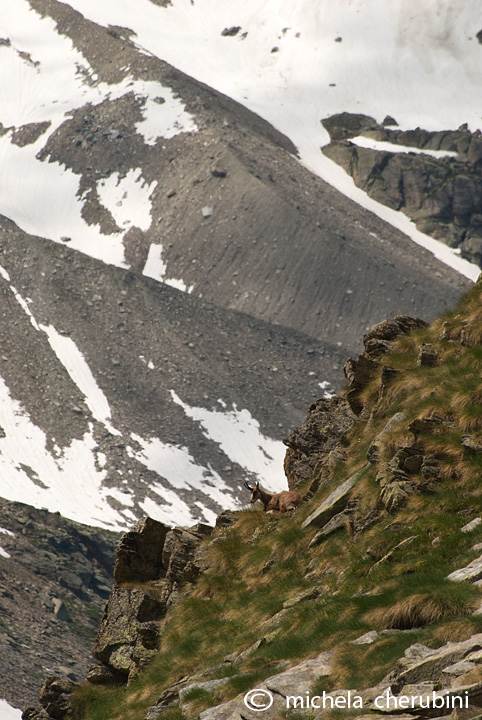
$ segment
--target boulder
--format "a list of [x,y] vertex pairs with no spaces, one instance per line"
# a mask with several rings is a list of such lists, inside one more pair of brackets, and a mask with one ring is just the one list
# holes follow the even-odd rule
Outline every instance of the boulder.
[[389,511],[393,512],[404,506],[408,501],[409,497],[414,491],[413,487],[409,481],[403,480],[392,480],[383,487],[380,494],[380,499],[384,507]]
[[433,367],[437,365],[438,361],[438,354],[434,346],[430,344],[422,343],[419,352],[417,362],[417,366]]
[[447,576],[447,579],[458,582],[461,582],[467,580],[473,582],[478,581],[482,579],[482,555],[470,563],[464,568],[454,571]]
[[364,634],[351,642],[351,644],[361,645],[368,644],[372,644],[381,637],[378,632],[373,630]]
[[47,677],[42,687],[39,698],[40,704],[45,710],[48,716],[54,720],[62,720],[66,718],[71,708],[70,703],[72,702],[70,697],[76,686],[76,684],[67,678]]
[[328,521],[345,508],[350,498],[352,490],[369,466],[367,465],[352,475],[343,483],[339,486],[306,518],[302,524],[303,528],[314,526],[324,526]]
[[310,548],[319,544],[325,540],[328,536],[337,531],[348,527],[349,521],[349,515],[345,512],[341,512],[330,519],[316,534],[311,541],[309,545]]
[[102,663],[98,663],[91,666],[86,679],[92,684],[107,685],[115,685],[124,683],[125,679],[124,675],[114,671],[113,669]]
[[482,454],[482,443],[476,440],[473,436],[465,433],[462,437],[462,445],[472,453],[475,454]]
[[481,525],[482,523],[482,518],[478,517],[476,518],[475,518],[470,522],[461,528],[461,532],[466,533],[471,532]]
[[62,599],[56,598],[52,598],[52,605],[53,611],[56,617],[60,620],[66,622],[71,622],[72,619],[68,610],[65,604]]

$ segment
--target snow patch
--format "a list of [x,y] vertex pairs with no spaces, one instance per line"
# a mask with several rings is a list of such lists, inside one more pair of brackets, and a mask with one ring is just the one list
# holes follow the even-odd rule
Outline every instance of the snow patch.
[[75,384],[85,397],[85,401],[95,419],[104,424],[107,429],[114,435],[122,434],[111,425],[111,410],[107,399],[102,391],[98,386],[94,377],[84,357],[71,338],[60,335],[53,326],[40,325],[40,329],[46,333],[50,346],[64,367]]
[[[59,163],[41,161],[37,157],[49,138],[75,110],[89,103],[95,106],[107,100],[115,100],[133,92],[140,103],[143,120],[135,126],[146,144],[153,144],[160,137],[170,138],[179,133],[197,131],[195,121],[172,91],[153,81],[141,81],[128,77],[118,84],[101,83],[86,59],[74,46],[70,39],[60,34],[55,22],[50,17],[41,17],[26,0],[0,0],[0,15],[2,19],[2,37],[9,41],[0,45],[0,122],[10,131],[0,138],[0,212],[12,220],[26,232],[59,243],[68,237],[70,247],[110,264],[125,268],[123,240],[125,232],[134,225],[146,230],[150,225],[150,205],[148,201],[156,183],[146,186],[140,182],[137,169],[131,169],[122,181],[116,175],[99,187],[103,200],[122,229],[122,233],[102,234],[99,225],[90,225],[81,217],[85,198],[79,192],[81,177]],[[12,142],[14,131],[32,123],[49,123],[35,143],[20,147]]]
[[247,409],[239,410],[233,403],[233,409],[229,411],[208,410],[200,407],[192,407],[182,401],[172,389],[171,396],[174,402],[182,407],[186,415],[200,424],[206,437],[217,443],[224,452],[231,460],[255,475],[269,490],[278,491],[285,489],[286,481],[284,475],[283,466],[286,449],[282,443],[265,436],[261,433],[259,423],[250,413]]
[[459,153],[450,151],[438,150],[422,149],[415,147],[400,145],[385,141],[380,141],[362,136],[358,136],[350,139],[351,143],[363,148],[394,153],[404,153],[428,155],[434,158],[457,158]]
[[[69,4],[91,20],[105,26],[116,24],[131,28],[135,33],[137,46],[166,61],[185,73],[238,101],[262,117],[292,140],[304,165],[352,199],[393,225],[435,254],[437,258],[471,279],[476,279],[480,271],[476,266],[460,259],[449,249],[438,250],[439,243],[423,235],[399,211],[390,211],[366,196],[319,150],[330,140],[321,119],[341,112],[364,113],[381,122],[388,113],[396,118],[400,129],[424,128],[433,131],[455,129],[466,122],[473,131],[482,128],[479,98],[481,94],[480,47],[473,34],[480,25],[480,3],[475,0],[456,5],[450,0],[394,0],[388,4],[383,0],[354,0],[349,3],[334,3],[330,0],[311,1],[267,0],[261,4],[255,1],[219,0],[175,0],[167,7],[158,7],[148,0],[138,0],[135,4],[110,0],[68,0]],[[223,28],[242,26],[243,36],[222,37]]]
[[0,716],[2,720],[21,720],[22,716],[22,710],[15,708],[9,704],[6,700],[0,698]]
[[152,485],[151,489],[159,495],[163,499],[161,503],[147,496],[139,505],[148,516],[169,526],[180,525],[186,527],[191,527],[196,521],[192,515],[187,505],[173,492],[161,486]]
[[319,382],[318,385],[323,392],[323,398],[328,399],[334,397],[336,393],[335,392],[331,385],[328,381],[322,381],[324,382]]
[[98,225],[89,225],[81,215],[83,204],[78,195],[81,177],[58,163],[48,163],[39,161],[35,156],[41,149],[42,139],[33,145],[20,147],[11,143],[11,133],[6,133],[0,140],[0,213],[14,221],[21,229],[30,234],[42,237],[58,243],[64,243],[63,238],[69,237],[69,246],[95,258],[120,267],[126,267],[124,260],[123,234],[115,233],[108,235],[102,234]]
[[97,186],[97,191],[101,203],[111,214],[118,226],[127,231],[133,227],[137,227],[143,231],[147,231],[152,223],[151,213],[152,205],[150,198],[157,185],[157,180],[148,185],[142,178],[142,169],[130,169],[124,178],[120,178],[119,173],[114,173],[107,178],[100,181]]
[[144,98],[142,109],[143,121],[136,124],[136,129],[144,138],[144,142],[149,145],[154,145],[159,138],[169,139],[181,133],[196,132],[198,128],[193,118],[185,109],[181,101],[175,97],[172,90],[157,83],[137,81],[135,85],[135,92]]
[[142,274],[159,282],[162,282],[168,285],[184,292],[191,293],[194,286],[187,286],[182,279],[166,278],[167,266],[162,257],[163,251],[163,246],[160,244],[156,244],[152,243],[149,248],[148,256]]
[[[61,363],[65,368],[73,381],[86,398],[86,402],[94,418],[105,425],[109,432],[116,435],[121,434],[110,424],[111,412],[107,399],[97,384],[85,359],[71,338],[60,335],[53,326],[38,325],[26,301],[11,284],[10,289],[20,305],[29,318],[34,328],[38,331],[43,331],[47,336],[50,346]],[[4,271],[0,273],[5,278],[9,278],[8,273]],[[0,271],[4,270],[0,266]]]
[[109,490],[101,487],[106,473],[97,469],[95,459],[96,443],[91,426],[81,439],[73,439],[69,447],[62,448],[54,446],[53,454],[48,451],[46,434],[33,423],[21,404],[12,398],[4,381],[0,377],[0,426],[4,429],[5,437],[0,438],[0,496],[8,500],[22,502],[37,508],[45,508],[52,512],[60,512],[63,516],[82,523],[115,530],[125,529],[126,523],[122,515],[112,508],[108,501]]
[[8,536],[15,537],[15,534],[12,532],[8,530],[1,527],[0,528],[0,533],[8,535]]
[[[158,438],[145,439],[132,433],[132,438],[141,445],[142,450],[136,452],[128,447],[129,454],[140,462],[163,478],[176,490],[194,490],[206,495],[223,509],[234,509],[236,505],[233,499],[231,489],[213,469],[203,467],[197,464],[187,448],[164,443]],[[166,489],[157,484],[161,497]]]

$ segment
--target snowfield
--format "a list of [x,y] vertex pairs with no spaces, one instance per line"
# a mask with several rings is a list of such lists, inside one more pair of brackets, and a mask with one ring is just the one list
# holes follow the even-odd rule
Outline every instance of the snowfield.
[[[301,162],[340,191],[398,228],[470,279],[477,278],[479,269],[458,257],[448,248],[420,233],[406,217],[369,199],[340,168],[320,152],[329,139],[320,121],[338,112],[362,112],[381,122],[386,115],[394,116],[402,130],[419,126],[429,130],[455,129],[466,122],[472,130],[482,127],[480,107],[482,47],[475,38],[482,25],[482,12],[476,0],[455,4],[447,0],[395,0],[387,5],[383,0],[321,0],[315,4],[308,1],[268,0],[262,3],[234,0],[174,0],[164,8],[148,0],[70,0],[65,3],[101,26],[117,25],[131,29],[140,51],[157,57],[245,105],[289,137],[298,149]],[[140,169],[120,179],[114,174],[97,185],[102,204],[111,212],[120,232],[104,235],[99,226],[87,224],[82,215],[84,198],[79,195],[80,177],[60,164],[43,162],[36,157],[49,138],[76,108],[133,93],[141,99],[143,119],[136,127],[147,145],[182,132],[196,132],[196,123],[170,89],[155,82],[140,82],[128,76],[116,86],[100,82],[84,56],[58,31],[55,23],[31,9],[27,0],[0,0],[3,42],[0,46],[0,121],[8,131],[0,140],[0,211],[28,232],[60,243],[68,237],[70,246],[108,263],[124,267],[123,235],[133,226],[146,230],[151,223],[149,198],[154,188],[144,183]],[[23,147],[13,144],[13,132],[32,122],[48,124],[35,143]],[[181,279],[168,281],[180,290],[189,290]]]
[[[117,24],[134,30],[137,46],[232,98],[259,114],[293,141],[304,165],[349,197],[396,227],[443,261],[474,281],[481,270],[460,258],[448,248],[420,233],[403,214],[381,206],[356,187],[349,176],[319,151],[330,139],[319,121],[338,112],[366,113],[381,123],[388,114],[396,119],[401,129],[420,127],[429,130],[456,129],[466,122],[472,131],[482,128],[482,115],[480,111],[482,47],[475,36],[482,27],[482,10],[477,0],[455,3],[445,0],[394,0],[388,4],[381,0],[299,1],[267,0],[263,3],[234,0],[174,0],[163,8],[147,0],[102,0],[70,0],[66,3],[100,25]],[[234,35],[222,35],[224,29],[240,28]]]
[[[130,172],[121,181],[116,174],[99,183],[98,191],[103,205],[110,211],[119,228],[119,233],[103,234],[98,225],[91,225],[81,216],[85,198],[79,194],[80,176],[60,164],[41,161],[37,157],[49,138],[76,109],[88,103],[95,105],[133,93],[141,102],[143,120],[136,126],[146,145],[152,145],[159,137],[170,138],[179,133],[196,131],[196,123],[170,89],[156,82],[137,81],[128,75],[121,83],[114,85],[100,83],[85,57],[74,47],[71,40],[59,34],[54,21],[35,12],[26,0],[0,0],[3,41],[0,45],[0,121],[8,131],[0,139],[0,213],[10,218],[26,232],[60,243],[68,240],[69,246],[110,264],[125,268],[123,240],[125,234],[132,226],[147,230],[151,223],[150,198],[155,186],[144,184],[140,170]],[[13,142],[15,131],[31,123],[46,123],[44,130],[35,143],[21,147]]]

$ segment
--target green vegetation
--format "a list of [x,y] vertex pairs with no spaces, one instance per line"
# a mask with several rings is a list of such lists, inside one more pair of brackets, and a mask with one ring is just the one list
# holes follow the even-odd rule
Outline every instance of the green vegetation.
[[[170,706],[163,719],[195,718],[203,709],[242,693],[265,678],[323,650],[334,649],[335,659],[333,674],[313,690],[368,687],[381,680],[408,646],[418,641],[436,647],[450,640],[462,640],[482,630],[482,617],[470,614],[481,598],[478,586],[446,580],[448,574],[474,560],[473,544],[482,541],[482,526],[468,535],[459,531],[482,508],[482,455],[462,445],[463,436],[470,433],[474,442],[482,444],[482,287],[480,282],[461,302],[455,311],[428,327],[399,338],[381,362],[379,375],[363,390],[362,398],[372,417],[356,422],[345,450],[347,458],[331,467],[322,466],[323,482],[315,497],[290,516],[265,515],[260,509],[239,512],[235,525],[217,531],[214,542],[207,540],[206,556],[209,568],[171,610],[164,628],[158,657],[124,690],[82,686],[77,693],[75,720],[141,720],[165,688],[184,677],[204,673],[203,680],[229,676],[229,680],[211,692],[193,690],[183,706]],[[367,450],[394,413],[402,411],[407,418],[380,440],[378,465],[369,467],[356,487],[356,513],[359,521],[378,511],[378,517],[353,536],[341,529],[321,544],[309,547],[317,529],[300,527],[303,521],[337,485],[366,464]],[[433,479],[413,472],[412,480],[416,489],[394,513],[381,509],[377,473],[415,436],[407,430],[413,421],[426,422],[421,437],[424,456],[429,456],[438,470]],[[348,643],[366,632],[393,628],[409,632],[386,635],[374,645],[353,645]],[[430,343],[439,353],[436,367],[417,366],[420,343]],[[379,400],[379,379],[384,364],[400,371]],[[238,662],[224,663],[225,656],[243,652],[262,638],[263,642]],[[317,593],[304,600],[303,593],[315,588]]]

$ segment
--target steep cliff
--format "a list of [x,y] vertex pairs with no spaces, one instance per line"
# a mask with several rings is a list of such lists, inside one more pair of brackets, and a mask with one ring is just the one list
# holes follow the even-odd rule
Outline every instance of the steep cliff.
[[323,148],[323,153],[342,166],[353,178],[357,186],[366,191],[370,197],[395,210],[401,210],[415,222],[419,230],[459,250],[462,256],[481,266],[482,260],[482,179],[480,173],[482,158],[482,139],[480,130],[471,133],[466,124],[455,130],[431,132],[418,128],[407,131],[398,130],[396,121],[388,116],[382,125],[369,116],[345,113],[326,118],[323,123],[331,137],[331,143]]

